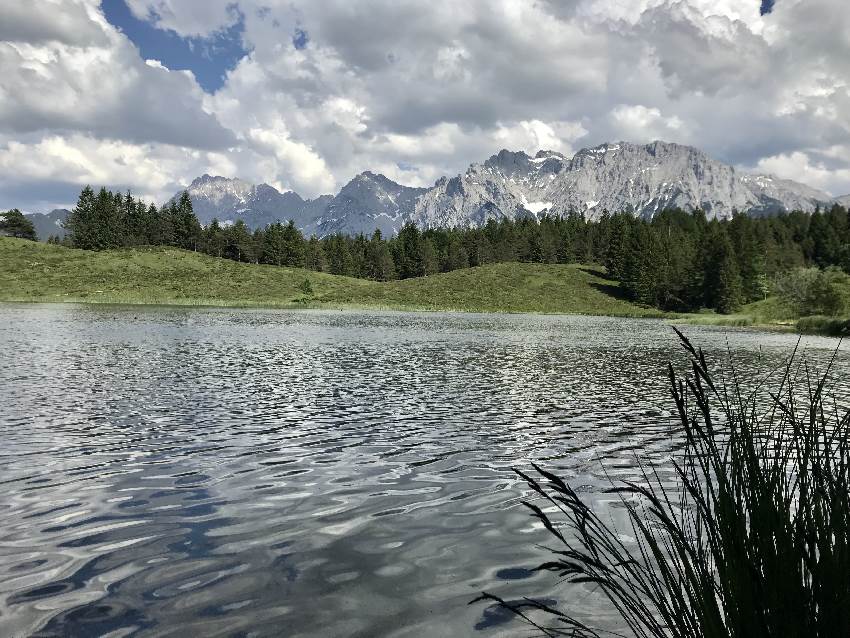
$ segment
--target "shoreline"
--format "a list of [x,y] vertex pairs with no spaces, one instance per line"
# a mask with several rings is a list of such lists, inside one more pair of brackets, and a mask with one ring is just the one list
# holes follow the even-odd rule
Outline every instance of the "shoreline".
[[834,337],[847,333],[850,321],[831,317],[808,317],[801,321],[789,315],[775,297],[756,302],[733,314],[667,312],[631,302],[600,265],[500,262],[421,277],[380,282],[303,269],[232,261],[180,249],[153,247],[93,252],[0,237],[0,303],[23,304],[117,305],[143,307],[208,308],[447,313],[566,315],[595,317],[660,319],[672,323],[780,332],[796,332]]
[[147,301],[132,301],[107,299],[95,300],[80,298],[61,300],[0,298],[0,305],[57,305],[102,307],[109,306],[148,308],[263,310],[307,311],[374,312],[420,313],[449,314],[570,316],[622,319],[636,319],[665,321],[670,324],[723,328],[731,328],[763,332],[808,334],[818,336],[834,336],[827,334],[798,332],[795,322],[764,323],[756,321],[750,317],[732,316],[727,320],[722,316],[691,313],[627,314],[606,314],[579,312],[548,312],[521,310],[494,310],[394,305],[279,303],[244,301],[229,302],[225,301],[213,302],[206,300],[195,302],[191,300]]

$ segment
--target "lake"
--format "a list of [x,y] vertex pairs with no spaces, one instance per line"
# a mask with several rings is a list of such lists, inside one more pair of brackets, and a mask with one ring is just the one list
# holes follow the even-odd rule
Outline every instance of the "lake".
[[[509,599],[530,595],[585,614],[605,625],[616,626],[596,593],[588,588],[557,586],[552,575],[528,571],[549,557],[538,545],[549,539],[520,503],[529,490],[511,471],[536,461],[561,474],[599,507],[609,507],[608,481],[638,476],[637,459],[663,466],[682,444],[672,421],[666,366],[669,360],[682,372],[688,362],[669,325],[663,321],[560,316],[376,313],[35,305],[1,305],[0,320],[0,636],[482,636],[527,635],[527,627],[482,604],[466,604],[484,589]],[[796,335],[688,326],[684,332],[716,361],[728,353],[745,379],[779,364],[796,346]],[[808,360],[822,368],[838,341],[806,337],[801,345]],[[836,360],[836,374],[850,373],[850,355],[843,346]]]

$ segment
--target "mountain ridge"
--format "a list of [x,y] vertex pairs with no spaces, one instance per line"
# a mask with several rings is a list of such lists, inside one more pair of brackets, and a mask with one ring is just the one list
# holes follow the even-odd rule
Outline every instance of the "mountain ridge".
[[492,220],[577,213],[594,220],[606,212],[628,211],[647,219],[663,208],[704,209],[709,217],[727,218],[737,211],[753,215],[768,215],[791,210],[810,212],[837,203],[850,206],[850,195],[837,198],[798,182],[767,175],[746,173],[715,159],[696,147],[660,141],[638,144],[621,141],[580,149],[571,157],[553,150],[541,150],[532,156],[523,151],[500,150],[482,162],[472,164],[461,174],[440,177],[431,187],[404,186],[379,173],[364,170],[345,184],[337,194],[306,199],[293,191],[281,192],[266,183],[252,184],[244,180],[205,174],[193,180],[187,189],[192,199],[195,212],[203,225],[215,219],[228,224],[240,219],[253,229],[275,222],[292,220],[307,235],[325,236],[333,233],[370,234],[378,229],[385,237],[397,233],[405,223],[412,222],[421,228],[481,226]]

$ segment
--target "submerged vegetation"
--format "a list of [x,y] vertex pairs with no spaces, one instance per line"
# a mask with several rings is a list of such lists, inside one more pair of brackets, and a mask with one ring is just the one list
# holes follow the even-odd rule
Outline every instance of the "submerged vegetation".
[[[767,406],[761,404],[766,389],[759,385],[747,393],[735,380],[729,387],[711,371],[704,354],[679,335],[691,358],[692,373],[682,380],[669,367],[672,393],[686,447],[674,464],[677,488],[665,483],[653,467],[645,468],[643,480],[612,487],[626,509],[630,530],[618,530],[582,501],[577,491],[557,476],[535,465],[537,477],[518,471],[542,503],[525,503],[556,540],[553,558],[537,569],[556,573],[564,581],[594,585],[605,596],[632,634],[641,638],[847,637],[850,630],[850,412],[842,413],[826,396],[829,370],[817,379],[789,363]],[[491,600],[523,617],[545,634],[586,637],[612,634],[586,625],[578,614],[535,601],[507,602],[486,592],[479,600]]]

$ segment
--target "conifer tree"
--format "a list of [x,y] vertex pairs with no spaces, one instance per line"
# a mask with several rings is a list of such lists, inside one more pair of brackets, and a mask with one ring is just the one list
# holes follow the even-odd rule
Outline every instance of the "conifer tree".
[[366,248],[366,276],[371,279],[378,281],[387,281],[393,279],[395,275],[395,269],[392,257],[388,248],[387,242],[383,240],[381,232],[378,228],[373,234]]
[[197,251],[201,236],[201,226],[197,218],[194,213],[191,199],[187,191],[183,191],[178,202],[169,207],[172,221],[174,245],[183,249]]
[[413,223],[408,223],[401,230],[394,244],[395,250],[393,256],[398,276],[402,279],[421,276],[424,274],[423,253],[421,245],[421,237],[419,229]]
[[321,243],[315,235],[312,235],[306,243],[305,252],[305,262],[304,266],[308,269],[316,271],[326,271],[327,265],[324,251]]
[[87,249],[94,249],[96,245],[96,223],[94,211],[94,192],[91,187],[87,185],[82,190],[75,207],[69,214],[64,223],[64,227],[68,232],[69,241],[74,248]]
[[743,297],[741,279],[733,246],[724,228],[719,227],[712,236],[711,248],[705,268],[703,297],[706,307],[712,308],[721,313],[726,314],[733,312],[740,306]]
[[283,252],[283,264],[287,266],[298,267],[302,267],[304,263],[305,253],[304,239],[302,233],[295,225],[293,220],[289,220],[286,226],[281,228]]
[[0,234],[4,234],[12,237],[34,241],[38,239],[34,226],[30,220],[16,208],[10,210],[5,213],[0,213]]
[[422,275],[427,276],[440,272],[440,264],[434,243],[431,239],[426,237],[420,242],[421,258],[421,269]]
[[235,261],[252,262],[256,260],[254,243],[253,238],[244,221],[240,219],[231,226],[227,227],[224,231],[224,256]]
[[209,225],[202,230],[202,241],[204,252],[217,257],[223,257],[225,242],[223,231],[217,219],[213,218]]

